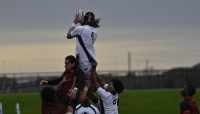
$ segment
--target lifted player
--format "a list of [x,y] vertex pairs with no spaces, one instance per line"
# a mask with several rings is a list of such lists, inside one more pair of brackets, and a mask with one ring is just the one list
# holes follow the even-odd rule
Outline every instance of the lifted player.
[[[72,25],[69,29],[67,34],[67,38],[70,39],[77,37],[76,38],[76,54],[79,61],[79,65],[81,70],[85,73],[86,81],[85,79],[86,84],[84,88],[84,90],[81,96],[81,101],[83,101],[86,95],[91,84],[91,72],[92,64],[95,63],[97,64],[97,60],[96,53],[94,48],[94,44],[97,38],[97,28],[100,27],[99,23],[100,19],[95,19],[95,16],[93,12],[87,12],[84,16],[83,21],[79,20],[79,16],[77,13],[76,15]],[[82,24],[79,26],[75,26],[79,23]]]

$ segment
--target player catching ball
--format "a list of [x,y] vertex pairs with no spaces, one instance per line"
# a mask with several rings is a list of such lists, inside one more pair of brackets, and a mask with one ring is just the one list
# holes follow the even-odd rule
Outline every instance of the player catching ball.
[[[100,18],[96,19],[94,13],[92,12],[86,12],[84,16],[83,14],[84,14],[82,9],[76,13],[76,14],[73,22],[71,26],[68,31],[67,35],[67,39],[77,38],[76,39],[76,55],[78,59],[80,68],[84,73],[86,78],[85,83],[86,81],[86,84],[80,100],[83,101],[91,84],[91,69],[93,64],[96,64],[97,66],[97,60],[94,44],[97,38],[97,28],[99,28],[100,27],[99,22],[100,22]],[[80,25],[77,26],[78,22]]]

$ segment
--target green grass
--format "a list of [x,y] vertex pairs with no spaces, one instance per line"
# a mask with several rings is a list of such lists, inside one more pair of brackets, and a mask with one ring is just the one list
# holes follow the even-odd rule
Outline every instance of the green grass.
[[31,94],[6,94],[0,95],[0,102],[4,103],[3,104],[3,110],[4,114],[16,114],[15,110],[15,106],[17,102],[19,102],[21,110],[21,114],[40,114],[40,98],[39,94],[35,93]]
[[[178,114],[180,109],[179,110],[179,105],[183,98],[180,95],[180,94],[179,90],[157,90],[153,91],[147,90],[149,91],[128,91],[124,92],[120,95],[120,99],[119,112],[121,114]],[[0,95],[0,100],[3,104],[3,108],[4,114],[16,114],[15,110],[15,106],[16,102],[20,102],[21,114],[41,114],[40,103],[41,103],[39,93],[34,93],[36,94],[6,94]],[[199,100],[200,102],[200,97],[198,97],[200,92],[198,90],[196,94],[194,97],[195,101],[197,101],[197,105]]]
[[[179,90],[156,90],[152,91],[148,90],[149,91],[133,91],[125,92],[121,94],[121,100],[119,108],[119,112],[122,114],[162,114],[176,114],[180,113],[180,106],[179,108],[180,103],[183,99],[181,95]],[[199,100],[200,102],[200,98],[198,97],[200,92],[198,90],[197,92],[194,96],[194,99],[197,103],[197,105]]]

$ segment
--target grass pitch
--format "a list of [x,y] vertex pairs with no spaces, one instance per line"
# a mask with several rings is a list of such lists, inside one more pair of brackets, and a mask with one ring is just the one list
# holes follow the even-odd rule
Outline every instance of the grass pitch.
[[[141,90],[137,90],[139,91],[127,91],[123,92],[120,96],[119,113],[122,114],[171,114],[175,114],[180,113],[179,110],[179,105],[183,98],[180,95],[180,91],[178,90],[145,90],[147,91]],[[17,102],[20,102],[21,114],[41,114],[40,103],[41,103],[40,99],[40,95],[37,93],[33,93],[35,94],[6,94],[0,95],[0,100],[3,104],[3,110],[4,114],[16,114],[15,110],[15,106]],[[194,97],[194,98],[198,105],[200,101],[200,97],[198,97],[200,93],[198,90]]]

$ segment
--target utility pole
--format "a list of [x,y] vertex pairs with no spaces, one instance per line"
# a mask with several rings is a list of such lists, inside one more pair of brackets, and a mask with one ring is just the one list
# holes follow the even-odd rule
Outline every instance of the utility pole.
[[145,60],[145,70],[148,70],[149,68],[149,60]]
[[132,64],[131,59],[131,54],[132,53],[128,52],[128,72],[131,73],[131,62]]

